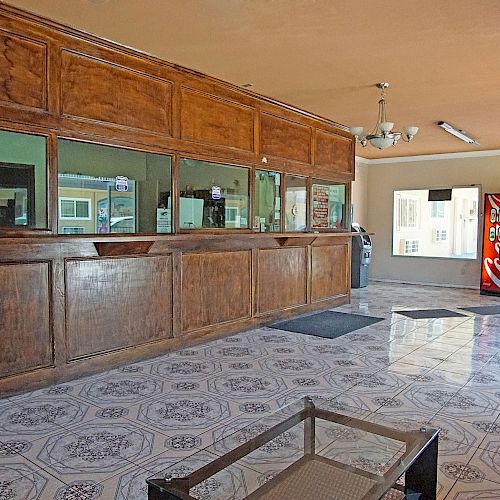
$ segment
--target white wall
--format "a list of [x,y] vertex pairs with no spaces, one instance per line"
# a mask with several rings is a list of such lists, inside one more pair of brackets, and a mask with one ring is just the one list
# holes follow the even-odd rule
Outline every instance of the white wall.
[[[420,161],[369,164],[366,168],[368,177],[366,185],[367,201],[367,230],[375,233],[370,277],[376,279],[384,279],[478,287],[480,278],[481,246],[478,247],[478,258],[474,260],[465,260],[419,257],[392,256],[393,194],[394,190],[440,188],[470,185],[481,185],[481,198],[479,204],[481,211],[478,234],[482,236],[482,223],[483,193],[488,192],[500,192],[500,156],[475,157],[431,160],[425,157]],[[362,183],[356,189],[356,197],[362,196]]]
[[352,184],[352,197],[351,202],[353,205],[353,222],[359,223],[362,227],[366,228],[368,221],[367,213],[368,209],[367,195],[368,189],[368,166],[357,161],[356,160],[355,169],[355,180]]

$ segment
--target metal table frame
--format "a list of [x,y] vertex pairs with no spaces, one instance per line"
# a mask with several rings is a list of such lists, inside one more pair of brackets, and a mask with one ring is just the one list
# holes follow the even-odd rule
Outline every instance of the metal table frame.
[[[406,443],[406,449],[404,453],[382,477],[324,457],[320,458],[336,467],[368,478],[374,481],[374,485],[360,500],[377,500],[392,488],[404,491],[407,500],[436,500],[438,441],[439,430],[426,428],[415,431],[401,431],[317,407],[312,397],[305,397],[303,408],[289,416],[281,422],[216,459],[183,478],[148,479],[148,500],[198,500],[189,494],[190,489],[259,448],[289,429],[304,421],[304,456],[301,460],[315,456],[316,418],[346,426]],[[288,473],[287,468],[262,487],[249,495],[247,499],[259,499],[258,492],[267,485],[267,488],[282,475]],[[405,483],[404,487],[395,483],[405,473]]]

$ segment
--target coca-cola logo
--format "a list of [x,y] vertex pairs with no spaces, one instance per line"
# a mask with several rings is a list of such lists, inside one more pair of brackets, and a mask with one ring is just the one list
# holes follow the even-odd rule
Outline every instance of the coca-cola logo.
[[[499,257],[493,258],[495,259],[489,257],[485,257],[483,261],[483,265],[485,270],[487,274],[495,285],[500,288],[500,261]],[[494,247],[496,252],[499,256],[500,248],[500,243],[496,242]]]

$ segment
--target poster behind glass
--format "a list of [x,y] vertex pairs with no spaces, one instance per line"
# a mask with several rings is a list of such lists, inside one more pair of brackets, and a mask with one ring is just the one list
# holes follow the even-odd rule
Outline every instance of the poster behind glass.
[[345,185],[341,184],[330,184],[326,183],[313,183],[311,200],[312,202],[312,228],[335,228],[339,229],[344,227],[345,201]]

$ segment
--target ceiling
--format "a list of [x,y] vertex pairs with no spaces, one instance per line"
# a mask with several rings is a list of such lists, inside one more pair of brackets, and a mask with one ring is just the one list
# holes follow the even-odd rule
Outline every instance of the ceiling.
[[[364,126],[368,133],[376,122],[379,91],[374,84],[385,80],[391,84],[387,97],[388,117],[399,131],[406,125],[418,125],[420,129],[412,144],[399,142],[397,147],[380,151],[370,146],[362,149],[358,144],[357,155],[372,158],[500,149],[500,0],[426,0],[386,3],[369,0],[346,1],[342,0],[8,0],[10,4],[155,55],[165,60],[195,69],[238,85],[252,83],[252,90],[350,126]],[[443,120],[466,132],[481,143],[473,147],[446,133],[434,123]]]

